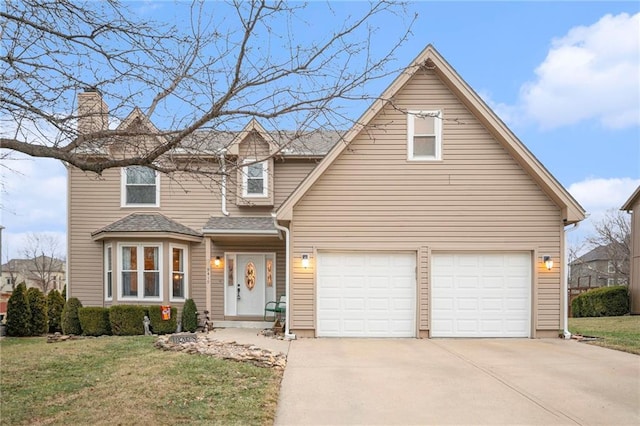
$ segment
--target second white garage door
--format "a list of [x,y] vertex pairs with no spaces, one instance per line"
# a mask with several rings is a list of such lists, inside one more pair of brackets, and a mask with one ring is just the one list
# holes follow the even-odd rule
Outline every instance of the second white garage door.
[[431,292],[432,296],[431,337],[529,337],[530,331],[531,253],[435,253],[432,257]]
[[416,253],[327,252],[318,254],[317,265],[317,336],[322,337],[416,337],[416,296]]

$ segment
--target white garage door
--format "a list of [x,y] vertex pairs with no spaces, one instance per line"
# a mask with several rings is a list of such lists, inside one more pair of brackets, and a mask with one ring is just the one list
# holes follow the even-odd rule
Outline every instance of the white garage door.
[[339,253],[318,253],[317,266],[317,335],[321,337],[416,337],[416,317],[415,310],[416,300],[415,253],[365,253],[361,252]]
[[432,312],[431,337],[528,337],[530,332],[531,255],[527,253],[445,254],[432,254],[432,280],[431,284],[432,300]]

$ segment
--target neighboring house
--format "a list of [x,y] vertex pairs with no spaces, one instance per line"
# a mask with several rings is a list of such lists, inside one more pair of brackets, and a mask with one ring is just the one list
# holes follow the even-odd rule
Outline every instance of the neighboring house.
[[[199,150],[221,164],[241,166],[220,187],[207,188],[188,176],[179,181],[140,167],[105,171],[99,179],[69,167],[69,296],[79,297],[84,306],[123,303],[179,305],[189,296],[219,324],[261,320],[265,303],[287,294],[287,332],[301,336],[420,337],[446,336],[495,337],[553,337],[564,328],[564,228],[585,218],[581,207],[432,47],[428,46],[361,117],[358,125],[342,135],[320,132],[295,141],[281,152],[281,133],[270,134],[254,120],[238,133],[197,133],[193,139],[209,140]],[[105,128],[107,109],[97,92],[81,93],[78,106],[101,120],[79,124],[80,128]],[[120,126],[139,125],[154,128],[137,109]],[[544,264],[545,255],[556,264],[549,270]]]
[[614,253],[620,252],[607,246],[598,246],[570,263],[570,269],[569,288],[588,288],[603,287],[628,284],[628,275],[623,272],[628,270],[628,259],[615,259]]
[[629,286],[631,301],[631,314],[640,314],[640,185],[622,207],[622,210],[632,213],[631,226],[630,269],[630,279]]
[[3,292],[11,293],[16,285],[24,282],[29,289],[33,287],[41,289],[46,288],[47,292],[55,288],[61,292],[66,284],[66,262],[62,260],[43,255],[33,259],[12,259],[2,265],[2,281],[0,284],[0,291]]

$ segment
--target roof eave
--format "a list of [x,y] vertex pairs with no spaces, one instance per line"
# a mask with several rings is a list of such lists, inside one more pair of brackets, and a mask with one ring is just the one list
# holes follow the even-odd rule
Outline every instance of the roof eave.
[[638,186],[638,187],[630,197],[624,204],[621,208],[621,210],[629,212],[633,210],[634,206],[634,205],[640,197],[640,186]]
[[161,238],[174,239],[192,242],[201,242],[203,237],[173,232],[159,231],[114,231],[116,232],[108,231],[99,231],[91,235],[94,241],[100,241],[106,239],[143,238],[156,239]]

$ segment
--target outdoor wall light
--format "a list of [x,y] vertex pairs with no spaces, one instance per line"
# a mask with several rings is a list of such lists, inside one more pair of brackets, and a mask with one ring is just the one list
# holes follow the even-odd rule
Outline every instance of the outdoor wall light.
[[551,258],[551,256],[546,255],[544,256],[543,257],[543,263],[544,263],[547,270],[551,270],[553,267],[553,261]]
[[211,259],[211,260],[210,264],[212,268],[219,268],[221,265],[221,260],[220,256],[216,256],[215,259]]
[[309,255],[307,254],[302,254],[302,258],[301,263],[303,268],[306,269],[309,267]]

